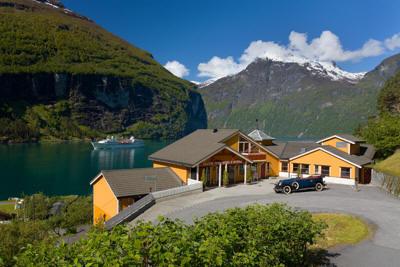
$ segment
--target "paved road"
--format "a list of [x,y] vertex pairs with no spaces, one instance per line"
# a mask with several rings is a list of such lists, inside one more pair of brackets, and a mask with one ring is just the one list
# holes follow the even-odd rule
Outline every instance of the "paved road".
[[[337,254],[331,258],[332,266],[377,266],[381,267],[392,266],[400,266],[400,201],[375,187],[369,186],[363,186],[359,192],[355,192],[348,186],[333,185],[329,189],[322,192],[309,192],[295,193],[289,196],[273,193],[269,190],[263,194],[256,194],[224,197],[201,201],[189,207],[180,207],[177,204],[174,211],[166,203],[164,208],[169,207],[167,216],[171,218],[178,218],[190,223],[194,217],[199,217],[213,211],[220,211],[228,208],[245,206],[254,203],[266,203],[279,202],[286,203],[291,206],[305,209],[316,212],[321,212],[323,211],[348,213],[358,215],[376,226],[376,232],[373,238],[358,245],[334,251]],[[184,200],[180,198],[179,202],[183,205]],[[241,188],[239,192],[244,192]],[[162,204],[159,208],[163,209]],[[200,195],[197,199],[201,199]]]

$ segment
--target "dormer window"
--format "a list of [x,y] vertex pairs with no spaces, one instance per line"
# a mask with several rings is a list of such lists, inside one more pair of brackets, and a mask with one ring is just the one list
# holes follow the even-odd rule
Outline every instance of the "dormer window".
[[242,153],[246,154],[255,153],[259,153],[260,151],[259,147],[256,145],[243,138],[240,138],[239,143],[239,152]]
[[346,148],[347,147],[347,143],[345,142],[339,141],[341,142],[336,142],[336,148]]

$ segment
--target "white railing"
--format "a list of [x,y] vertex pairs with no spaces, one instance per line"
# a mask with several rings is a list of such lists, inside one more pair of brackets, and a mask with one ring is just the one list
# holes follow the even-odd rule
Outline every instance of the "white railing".
[[188,185],[183,186],[169,189],[160,191],[154,192],[152,194],[156,200],[162,199],[163,198],[175,196],[194,191],[201,191],[203,188],[203,183],[195,180],[189,179],[188,181]]

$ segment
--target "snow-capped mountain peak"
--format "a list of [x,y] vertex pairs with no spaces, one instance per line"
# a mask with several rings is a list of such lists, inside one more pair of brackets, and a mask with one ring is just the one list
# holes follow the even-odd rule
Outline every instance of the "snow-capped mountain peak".
[[367,72],[362,72],[356,73],[348,72],[344,70],[337,66],[335,62],[329,61],[322,61],[312,60],[292,55],[288,57],[282,58],[273,58],[269,57],[265,59],[278,62],[289,63],[296,63],[304,67],[308,70],[314,75],[318,75],[321,76],[326,77],[334,81],[345,80],[352,83],[355,83],[362,79]]

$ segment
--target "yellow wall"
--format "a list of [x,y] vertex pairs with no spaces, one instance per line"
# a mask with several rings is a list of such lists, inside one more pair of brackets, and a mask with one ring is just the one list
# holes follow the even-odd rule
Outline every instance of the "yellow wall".
[[[322,145],[328,145],[333,147],[346,153],[349,153],[349,148],[350,144],[345,141],[342,140],[337,138],[334,138],[327,140],[323,142],[322,141]],[[348,144],[345,147],[341,148],[336,147],[336,143],[339,142],[344,142]]]
[[118,213],[118,202],[107,182],[102,176],[100,179],[93,184],[93,220],[94,224],[104,219],[107,221]]
[[236,135],[232,137],[226,141],[225,142],[226,145],[237,151],[239,151],[239,134],[236,134]]
[[185,167],[172,164],[168,163],[158,162],[154,161],[153,164],[153,168],[158,168],[167,167],[171,168],[171,170],[175,172],[183,182],[187,183],[188,178],[190,174],[190,169]]
[[351,167],[351,173],[350,175],[351,179],[355,179],[355,176],[358,172],[356,167],[352,165],[321,150],[317,150],[317,151],[307,154],[303,156],[290,161],[290,172],[293,173],[293,163],[304,164],[310,164],[310,174],[313,174],[314,172],[315,165],[321,165],[330,166],[330,176],[336,177],[340,177],[340,167]]
[[267,162],[271,163],[270,164],[270,171],[269,175],[272,176],[279,176],[280,168],[280,162],[279,158],[277,158],[271,154],[269,153],[267,153]]

